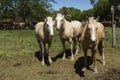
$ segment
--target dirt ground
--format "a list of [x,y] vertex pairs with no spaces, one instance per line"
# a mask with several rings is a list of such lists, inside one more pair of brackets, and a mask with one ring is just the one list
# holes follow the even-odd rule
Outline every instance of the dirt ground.
[[118,49],[107,49],[105,50],[106,60],[106,65],[104,66],[100,63],[101,58],[98,53],[97,58],[98,59],[97,64],[99,73],[97,74],[93,73],[93,66],[91,62],[90,63],[91,58],[92,57],[88,56],[88,66],[91,68],[84,72],[81,71],[81,70],[83,66],[83,54],[81,54],[81,53],[76,56],[75,57],[75,61],[71,62],[69,58],[68,58],[64,61],[61,60],[62,53],[58,54],[57,53],[53,55],[52,56],[53,63],[50,66],[46,61],[46,65],[44,66],[41,65],[41,58],[39,52],[36,52],[30,55],[17,56],[13,57],[6,57],[4,56],[0,58],[0,80],[120,80],[120,50]]

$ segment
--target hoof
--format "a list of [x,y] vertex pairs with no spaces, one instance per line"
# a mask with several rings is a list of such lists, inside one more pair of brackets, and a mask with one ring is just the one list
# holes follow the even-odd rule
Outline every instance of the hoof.
[[94,71],[95,74],[99,73],[97,72],[99,71]]
[[78,55],[77,51],[75,54],[76,55]]
[[103,63],[104,67],[106,63],[105,62],[104,60]]
[[83,69],[82,67],[82,70],[83,72],[87,70],[85,66]]
[[49,61],[50,64],[53,62],[50,58]]
[[78,55],[78,49],[75,53],[75,55]]
[[97,68],[96,70],[95,68],[94,73],[97,74],[98,72]]
[[65,60],[65,57],[63,57],[62,60]]
[[46,63],[42,62],[42,66],[46,65],[44,64]]
[[71,61],[74,61],[74,57],[71,57]]

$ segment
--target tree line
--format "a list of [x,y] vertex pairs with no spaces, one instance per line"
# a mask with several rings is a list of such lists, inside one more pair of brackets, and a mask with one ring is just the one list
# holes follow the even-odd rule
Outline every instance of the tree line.
[[52,5],[51,6],[50,2],[56,2],[53,0],[0,0],[0,21],[36,21],[40,20],[39,21],[43,20],[44,17],[50,15],[51,12],[50,12]]
[[94,17],[100,16],[100,19],[101,21],[106,20],[111,20],[111,5],[114,5],[115,7],[115,16],[116,18],[120,17],[120,0],[90,0],[91,5],[93,5],[93,8],[91,9],[82,11],[73,7],[64,7],[60,9],[58,10],[60,11],[54,11],[52,7],[52,4],[50,3],[54,3],[54,5],[57,5],[57,1],[55,0],[0,0],[0,22],[4,22],[17,21],[23,21],[27,23],[28,22],[34,22],[43,21],[46,16],[48,16],[53,15],[51,16],[55,17],[56,13],[59,12],[63,13],[65,15],[66,19],[71,20],[75,20],[84,21],[86,20],[86,16],[96,16]]

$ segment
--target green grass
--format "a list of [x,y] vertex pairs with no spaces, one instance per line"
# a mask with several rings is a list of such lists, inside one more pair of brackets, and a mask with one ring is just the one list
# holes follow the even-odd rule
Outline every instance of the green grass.
[[0,52],[1,50],[0,54],[1,52],[5,54],[3,55],[20,55],[25,54],[32,53],[36,50],[38,49],[38,45],[35,37],[34,32],[33,30],[17,30],[13,31],[0,31]]
[[[36,39],[34,32],[34,30],[13,30],[9,31],[11,30],[7,30],[5,31],[0,31],[0,56],[14,56],[18,55],[16,56],[20,55],[33,54],[37,51],[39,50],[39,46]],[[51,52],[54,53],[58,53],[62,51],[62,46],[60,40],[58,31],[57,33],[56,31],[52,42]],[[111,28],[105,28],[106,37],[105,42],[105,48],[107,49],[111,49],[112,47],[111,48],[112,43],[112,39],[111,39],[112,37]],[[120,47],[120,33],[119,35],[120,28],[116,28],[116,46],[113,48],[119,49]],[[68,44],[67,47],[68,49]]]
[[[105,43],[105,47],[108,48],[112,48],[112,29],[110,27],[108,28],[109,27],[105,28],[105,36],[106,34]],[[116,44],[114,48],[118,49],[119,47],[120,49],[120,36],[119,31],[120,33],[120,28],[116,28],[116,33],[115,31],[116,37]]]
[[[82,77],[80,73],[83,65],[83,53],[80,52],[77,56],[73,56],[75,57],[75,61],[70,61],[69,57],[68,59],[67,57],[65,61],[61,61],[61,57],[57,56],[62,52],[62,46],[60,41],[59,34],[58,32],[55,32],[55,37],[54,35],[53,42],[51,48],[51,57],[55,59],[57,59],[49,66],[46,65],[44,66],[41,65],[41,61],[36,57],[35,52],[38,51],[39,51],[39,46],[37,42],[36,38],[34,34],[34,30],[19,30],[9,31],[3,32],[5,31],[0,31],[0,56],[3,56],[1,57],[0,58],[0,80],[120,80],[119,74],[120,68],[120,64],[119,66],[120,60],[120,54],[119,56],[120,48],[120,33],[119,35],[120,28],[116,28],[116,45],[113,49],[111,46],[112,44],[111,33],[111,28],[105,28],[106,35],[105,44],[105,50],[106,64],[104,67],[98,60],[96,64],[97,64],[99,73],[98,74],[94,74],[93,72],[94,71],[88,70],[81,74],[85,75],[85,77]],[[97,59],[101,61],[102,58],[101,58],[98,53],[96,56]],[[94,65],[92,64],[88,66],[92,69],[94,69]],[[69,48],[68,44],[67,43],[67,48]],[[5,32],[5,36],[4,38],[4,34]],[[90,55],[90,53],[87,54]]]

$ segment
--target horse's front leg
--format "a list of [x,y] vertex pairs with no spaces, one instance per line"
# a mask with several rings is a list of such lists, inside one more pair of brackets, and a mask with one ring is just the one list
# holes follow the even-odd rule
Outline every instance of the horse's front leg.
[[102,61],[104,66],[106,64],[105,60],[104,49],[104,43],[105,42],[101,41],[98,46],[98,50],[101,56],[102,56]]
[[52,58],[51,60],[50,53],[51,43],[48,43],[48,58],[50,65],[52,62]]
[[83,49],[84,55],[84,68],[83,66],[82,71],[86,71],[87,67],[87,49]]
[[78,35],[76,46],[76,50],[75,55],[78,55],[78,48],[80,47],[81,50],[81,41],[79,40],[81,40],[79,36]]
[[103,65],[107,64],[106,63],[105,60],[104,49],[103,47],[102,50],[102,60],[103,58],[102,62],[103,60]]
[[78,55],[78,47],[79,47],[77,42],[75,37],[74,39],[73,37],[74,45],[73,50],[75,50],[75,55]]
[[69,38],[70,47],[71,53],[71,61],[74,61],[73,49],[73,43],[72,38]]
[[42,54],[42,65],[45,65],[44,57],[45,53],[45,44],[42,42],[40,42],[40,46]]
[[91,52],[92,50],[92,55],[94,67],[94,73],[98,73],[98,70],[96,64],[96,49],[92,49]]

